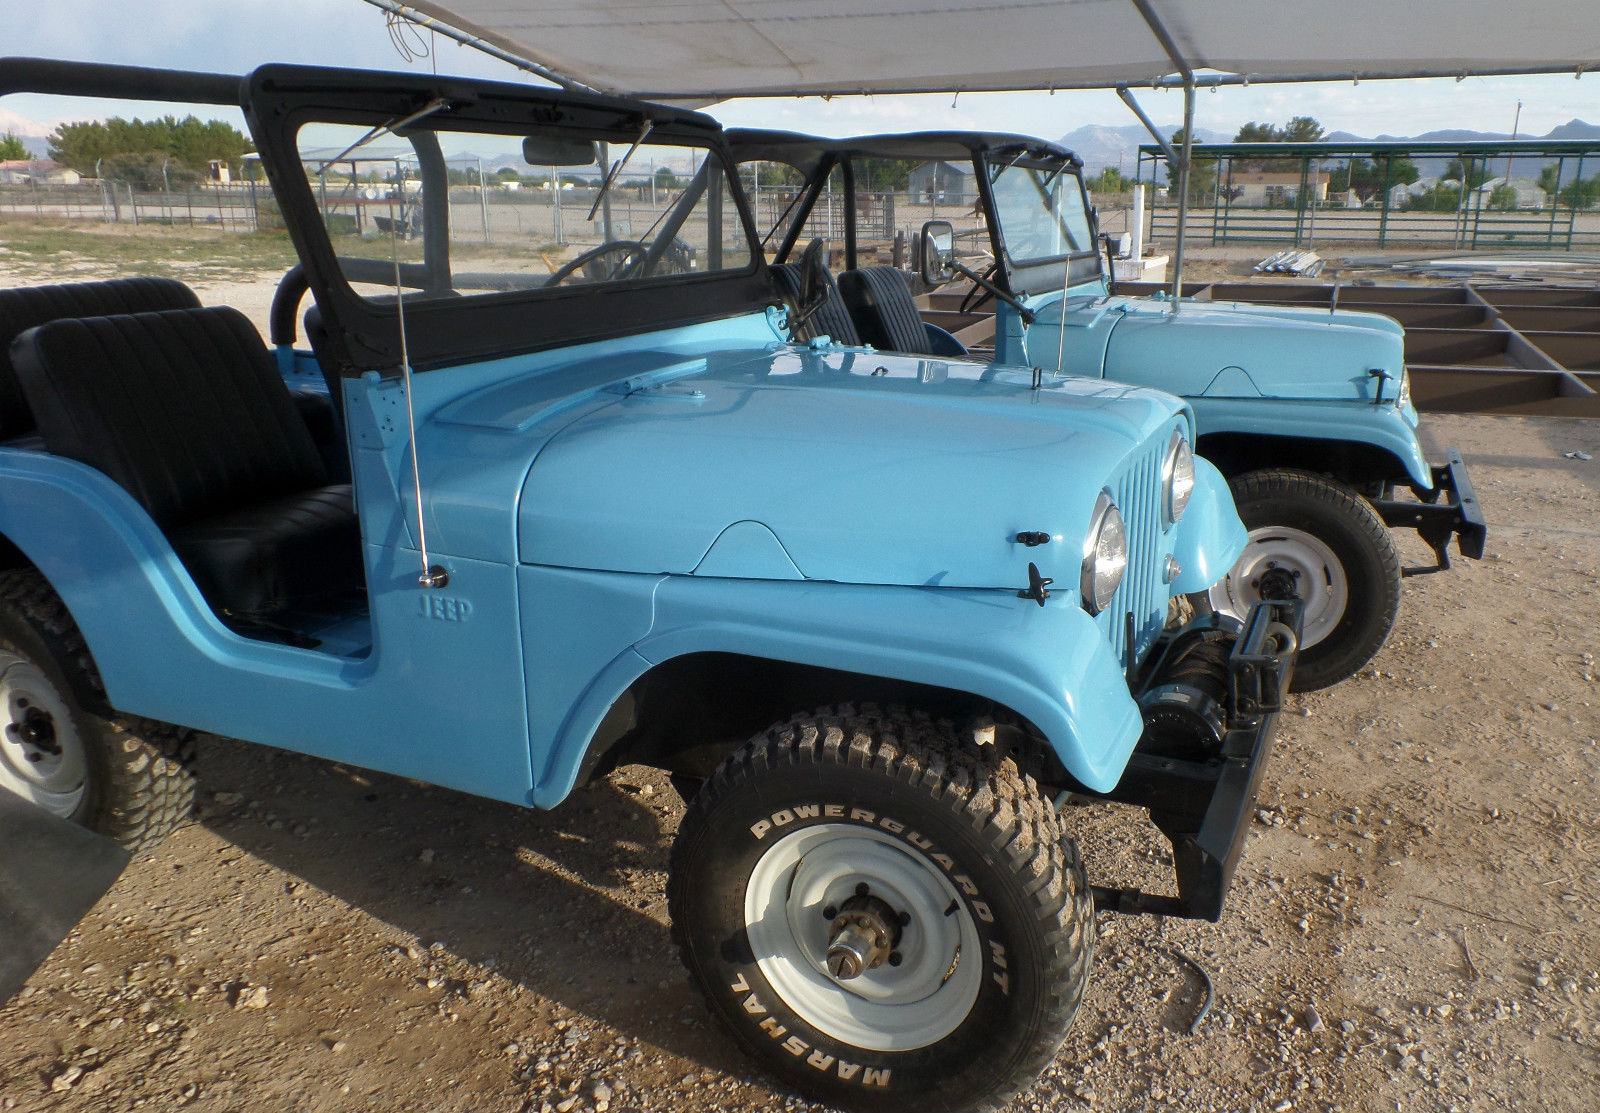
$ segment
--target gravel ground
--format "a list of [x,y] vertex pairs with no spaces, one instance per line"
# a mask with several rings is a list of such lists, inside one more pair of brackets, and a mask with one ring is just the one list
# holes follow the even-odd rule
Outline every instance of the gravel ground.
[[[1015,1107],[1028,1110],[1594,1110],[1600,1107],[1600,894],[1596,884],[1600,738],[1592,602],[1600,557],[1600,462],[1563,458],[1578,448],[1600,456],[1600,424],[1543,419],[1432,416],[1430,439],[1464,449],[1492,525],[1488,560],[1408,581],[1400,624],[1374,669],[1333,691],[1297,698],[1283,728],[1228,909],[1221,925],[1104,917],[1087,1001],[1054,1067]],[[683,805],[661,775],[630,766],[547,815],[220,739],[202,747],[203,808],[197,821],[139,860],[0,1016],[0,1108],[11,1110],[225,1110],[630,1111],[815,1109],[773,1087],[717,1033],[670,947],[663,896],[668,845]],[[1165,846],[1132,809],[1079,808],[1069,817],[1097,881],[1157,887],[1167,880]],[[1205,991],[1183,954],[1211,974],[1217,1000],[1192,1033]]]

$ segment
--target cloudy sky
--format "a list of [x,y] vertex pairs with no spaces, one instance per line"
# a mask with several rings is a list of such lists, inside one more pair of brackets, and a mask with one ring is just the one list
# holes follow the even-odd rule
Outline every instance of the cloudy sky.
[[[381,12],[358,0],[16,0],[27,12],[8,19],[3,50],[10,54],[234,72],[271,60],[392,69],[438,69],[443,72],[521,80],[519,71],[441,38],[434,57],[407,62],[393,47]],[[1365,134],[1413,134],[1446,126],[1509,132],[1517,100],[1524,101],[1521,133],[1535,136],[1575,117],[1600,123],[1600,73],[1579,81],[1566,77],[1513,78],[1253,87],[1200,94],[1198,124],[1229,133],[1248,120],[1282,121],[1296,114],[1314,115],[1329,129]],[[1134,119],[1111,92],[1042,94],[966,94],[952,106],[949,96],[839,98],[832,101],[734,101],[708,110],[727,124],[778,127],[828,134],[919,128],[993,128],[1056,137],[1085,124],[1127,125]],[[106,104],[14,95],[0,103],[0,132],[21,122],[44,124],[107,112]],[[1182,114],[1180,94],[1147,92],[1140,98],[1159,124],[1175,127]],[[127,104],[111,112],[137,109]]]

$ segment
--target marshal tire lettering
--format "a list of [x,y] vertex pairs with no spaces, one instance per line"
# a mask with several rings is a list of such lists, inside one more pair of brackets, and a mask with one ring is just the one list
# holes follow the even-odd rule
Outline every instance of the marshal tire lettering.
[[[1033,1081],[1061,1044],[1087,981],[1094,930],[1088,887],[1077,852],[1045,794],[1011,762],[975,750],[952,726],[914,713],[844,707],[799,717],[759,735],[720,766],[690,804],[674,845],[668,894],[674,934],[695,979],[740,1041],[775,1073],[822,1099],[849,1106],[871,1092],[873,1109],[913,1113],[929,1106],[998,1105]],[[816,1026],[768,982],[744,932],[745,891],[756,865],[773,845],[799,831],[825,824],[856,826],[918,858],[941,877],[978,932],[978,947],[963,959],[980,965],[978,995],[952,1032],[925,1046],[891,1051],[856,1045]]]

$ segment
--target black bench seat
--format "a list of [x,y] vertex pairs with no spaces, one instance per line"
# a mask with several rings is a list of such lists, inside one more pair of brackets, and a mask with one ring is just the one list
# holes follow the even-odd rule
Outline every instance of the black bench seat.
[[221,615],[270,626],[291,612],[320,606],[361,586],[360,536],[349,484],[330,484],[326,467],[278,370],[252,324],[235,309],[217,307],[54,320],[23,333],[11,350],[18,378],[48,451],[98,468],[127,490],[160,526],[209,602]]

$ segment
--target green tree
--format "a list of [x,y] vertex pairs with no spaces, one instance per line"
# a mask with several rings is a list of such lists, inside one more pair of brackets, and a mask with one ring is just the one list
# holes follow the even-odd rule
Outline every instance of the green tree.
[[0,161],[21,160],[29,159],[31,155],[28,149],[19,136],[9,132],[0,137]]
[[1519,200],[1517,190],[1509,184],[1501,184],[1493,188],[1488,199],[1488,208],[1504,211],[1516,210]]
[[1095,177],[1087,179],[1086,186],[1094,194],[1116,194],[1130,192],[1134,182],[1123,175],[1120,169],[1107,166]]
[[1561,189],[1558,198],[1561,204],[1571,208],[1585,210],[1593,208],[1600,203],[1600,176],[1588,179],[1576,180]]
[[1353,192],[1364,203],[1396,184],[1409,185],[1420,179],[1420,173],[1414,162],[1404,157],[1370,160],[1353,157],[1344,165],[1336,168],[1331,174],[1330,190],[1334,192]]
[[1457,182],[1465,180],[1469,189],[1475,189],[1486,182],[1492,176],[1486,164],[1480,161],[1473,161],[1470,166],[1470,171],[1463,166],[1462,160],[1454,159],[1449,162],[1441,179]]
[[[1217,177],[1217,159],[1195,156],[1192,160],[1189,177],[1189,201],[1193,203],[1210,196],[1216,187]],[[1176,196],[1179,174],[1177,165],[1168,165],[1169,193]],[[1170,141],[1173,150],[1181,156],[1184,136],[1184,130],[1180,128],[1172,134]]]
[[126,183],[141,191],[153,191],[165,189],[184,190],[197,186],[202,179],[198,172],[177,162],[171,156],[157,152],[121,152],[104,158],[100,171],[104,178]]
[[654,177],[657,188],[669,190],[678,188],[679,182],[677,176],[671,168],[663,166],[656,170]]
[[119,155],[161,155],[198,174],[204,174],[212,161],[225,162],[235,173],[241,169],[241,157],[254,147],[248,138],[226,122],[204,120],[192,115],[182,119],[172,116],[149,120],[115,117],[102,121],[80,121],[61,125],[48,137],[49,157],[85,174],[94,174],[97,162]]
[[1234,138],[1234,143],[1264,143],[1280,141],[1279,131],[1274,125],[1267,123],[1258,123],[1253,121],[1245,124],[1239,129]]
[[1459,208],[1461,203],[1461,188],[1455,184],[1446,184],[1441,182],[1408,198],[1404,208],[1418,211],[1453,212]]
[[854,170],[859,188],[868,191],[904,192],[908,187],[910,174],[921,163],[917,160],[905,159],[863,159],[855,161]]
[[1546,195],[1553,196],[1557,193],[1560,187],[1560,181],[1561,163],[1553,163],[1543,167],[1540,172],[1537,181],[1538,186]]
[[1314,118],[1307,116],[1295,116],[1278,132],[1278,141],[1292,143],[1312,143],[1320,141],[1325,133],[1322,125]]

